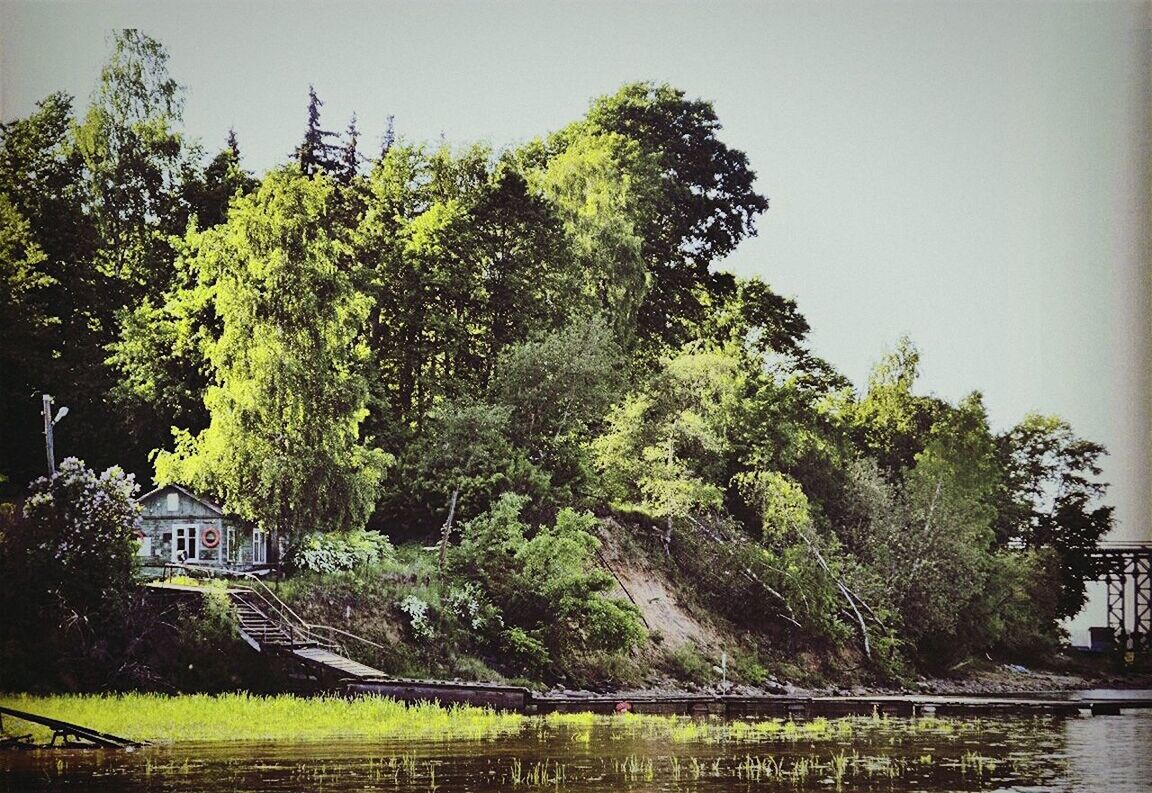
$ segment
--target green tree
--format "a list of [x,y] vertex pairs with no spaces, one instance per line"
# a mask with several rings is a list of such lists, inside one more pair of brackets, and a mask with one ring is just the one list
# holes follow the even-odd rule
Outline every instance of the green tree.
[[339,170],[338,145],[329,140],[337,137],[336,133],[320,128],[320,108],[323,104],[316,93],[314,87],[309,85],[308,119],[304,139],[296,151],[296,158],[301,172],[309,176],[321,172],[333,174]]
[[915,457],[924,448],[929,433],[944,406],[940,401],[913,394],[912,389],[919,374],[919,351],[906,336],[900,340],[895,351],[885,356],[870,375],[867,391],[862,399],[849,409],[847,417],[858,447],[878,461],[886,471],[897,475],[914,464]]
[[[568,489],[569,497],[584,489],[591,474],[588,464],[586,445],[622,389],[624,360],[610,329],[602,319],[596,318],[585,321],[575,321],[557,331],[506,347],[497,360],[490,390],[492,401],[510,409],[509,434],[513,443],[524,450],[533,464],[550,473],[553,489]],[[553,496],[562,503],[565,495],[557,491]]]
[[165,235],[181,233],[187,215],[180,202],[180,185],[187,154],[182,136],[174,129],[182,120],[183,90],[167,73],[168,54],[159,42],[134,28],[113,33],[113,54],[101,72],[101,80],[84,120],[75,130],[76,146],[84,161],[86,208],[95,221],[102,242],[100,259],[103,271],[120,282],[125,298],[161,291],[167,284],[172,251],[166,249]]
[[400,467],[390,485],[400,500],[422,507],[409,512],[409,522],[427,523],[431,516],[443,516],[442,539],[446,548],[455,520],[473,517],[485,511],[499,495],[514,488],[538,494],[546,490],[547,480],[509,440],[510,409],[506,406],[472,400],[448,401],[431,411],[420,435],[408,444]]
[[644,388],[632,393],[608,413],[605,432],[593,440],[591,448],[607,495],[615,501],[634,504],[667,524],[666,541],[670,541],[674,521],[701,509],[720,508],[731,471],[731,420],[747,387],[744,363],[737,349],[729,347],[720,349],[688,349],[667,361]]
[[369,175],[366,210],[354,233],[354,256],[359,265],[356,281],[373,302],[367,338],[374,360],[372,398],[394,434],[405,438],[411,427],[418,429],[437,400],[479,392],[488,365],[483,356],[490,348],[479,321],[485,299],[481,272],[472,256],[469,208],[476,204],[489,179],[489,150],[476,146],[455,157],[446,147],[429,153],[424,147],[394,144]]
[[230,130],[226,138],[225,146],[201,169],[194,167],[192,162],[187,163],[181,186],[182,199],[199,228],[209,228],[223,222],[226,218],[230,201],[238,194],[244,195],[258,187],[258,181],[241,168],[240,161],[240,151],[238,141],[234,131]]
[[656,195],[659,173],[655,157],[641,152],[639,143],[617,133],[577,135],[547,160],[530,147],[520,153],[532,184],[552,204],[563,225],[580,279],[578,287],[580,299],[588,301],[607,318],[619,340],[629,346],[635,339],[638,312],[650,284],[642,253],[643,241],[638,228],[645,223]]
[[470,264],[478,269],[481,301],[474,319],[480,337],[489,343],[480,356],[486,365],[483,375],[489,375],[500,351],[513,342],[521,341],[531,334],[559,328],[570,315],[580,310],[581,294],[576,269],[571,263],[561,223],[547,201],[531,193],[524,177],[507,163],[500,163],[468,212],[467,223],[472,232],[466,242]]
[[236,201],[226,223],[208,231],[190,234],[188,264],[202,287],[212,289],[221,335],[206,346],[212,381],[205,398],[211,424],[196,436],[178,431],[175,452],[162,452],[155,458],[158,482],[181,482],[220,495],[227,509],[251,519],[289,541],[315,529],[344,530],[362,528],[376,501],[376,488],[388,458],[359,433],[366,414],[367,384],[362,371],[369,357],[361,335],[371,303],[354,289],[347,271],[347,247],[323,221],[334,188],[325,177],[306,178],[291,168],[269,173],[258,192]]
[[946,410],[930,430],[924,448],[901,478],[892,478],[873,460],[864,460],[851,467],[851,492],[858,518],[842,530],[850,550],[859,557],[872,576],[883,603],[899,616],[901,633],[917,649],[921,662],[938,668],[976,651],[983,651],[1000,639],[994,621],[999,593],[992,589],[995,500],[1002,481],[994,442],[979,393]]
[[57,93],[42,100],[30,116],[0,126],[0,225],[5,332],[0,335],[0,411],[8,420],[0,444],[0,471],[11,483],[26,482],[43,471],[39,393],[60,395],[80,419],[61,429],[61,449],[86,448],[90,459],[107,461],[110,456],[100,427],[111,423],[100,401],[106,380],[100,364],[119,297],[94,263],[98,239],[83,206],[81,184],[83,167],[69,136],[74,122],[70,97]]
[[1061,587],[1057,613],[1064,617],[1074,616],[1085,604],[1085,582],[1097,575],[1088,556],[1112,527],[1113,507],[1099,503],[1106,493],[1107,484],[1098,480],[1101,470],[1097,462],[1107,452],[1102,445],[1078,437],[1067,422],[1057,417],[1030,414],[1012,429],[998,438],[1000,461],[1006,473],[1006,482],[996,528],[998,542],[1003,546],[1035,550],[1050,549],[1053,553],[1044,557]]
[[480,585],[486,599],[498,608],[502,630],[489,640],[516,672],[555,678],[562,671],[569,670],[590,653],[628,651],[643,639],[636,609],[632,605],[606,596],[613,583],[612,577],[595,563],[594,555],[599,542],[591,533],[597,521],[593,516],[563,508],[552,523],[531,528],[520,518],[528,499],[514,494],[505,494],[485,513],[462,526],[462,540],[449,556],[449,568],[454,576]]
[[616,133],[639,143],[641,150],[655,159],[659,173],[657,197],[636,227],[651,282],[639,315],[641,338],[657,338],[676,348],[689,338],[706,313],[707,295],[717,296],[731,290],[732,279],[711,274],[710,266],[731,252],[742,239],[755,233],[755,218],[768,208],[768,200],[754,190],[755,176],[744,153],[730,148],[718,138],[721,126],[710,102],[686,99],[684,92],[667,85],[632,83],[594,102],[585,119],[560,135]]

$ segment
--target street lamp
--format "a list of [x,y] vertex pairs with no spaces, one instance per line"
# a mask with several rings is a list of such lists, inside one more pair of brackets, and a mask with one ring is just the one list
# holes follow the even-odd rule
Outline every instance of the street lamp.
[[50,475],[56,475],[56,468],[54,450],[53,426],[68,414],[68,407],[64,406],[60,407],[55,416],[52,416],[53,396],[46,394],[42,394],[42,414],[44,422],[44,429],[48,466]]

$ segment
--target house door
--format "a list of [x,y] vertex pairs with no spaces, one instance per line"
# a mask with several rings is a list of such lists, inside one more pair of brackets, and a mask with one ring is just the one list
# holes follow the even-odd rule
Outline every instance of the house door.
[[173,562],[196,561],[198,557],[197,549],[198,531],[196,526],[178,526],[173,529],[172,558]]

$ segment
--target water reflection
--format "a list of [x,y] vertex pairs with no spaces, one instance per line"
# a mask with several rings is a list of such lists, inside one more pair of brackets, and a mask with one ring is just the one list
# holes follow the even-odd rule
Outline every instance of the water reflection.
[[914,721],[899,719],[858,719],[813,725],[676,721],[645,726],[640,720],[604,718],[533,720],[520,736],[495,741],[421,745],[355,741],[297,744],[188,744],[129,752],[93,751],[0,752],[0,790],[183,791],[441,791],[445,793],[554,790],[619,791],[863,790],[919,790],[1146,791],[1152,774],[1152,711],[1102,717]]

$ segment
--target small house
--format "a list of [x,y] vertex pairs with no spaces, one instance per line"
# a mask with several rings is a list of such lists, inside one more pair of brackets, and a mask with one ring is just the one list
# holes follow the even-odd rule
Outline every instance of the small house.
[[180,563],[241,570],[265,568],[268,562],[268,534],[233,516],[227,515],[219,505],[178,485],[166,485],[143,495],[137,500],[142,508],[138,538],[140,542],[138,553],[139,561],[146,572],[160,572],[166,563]]

